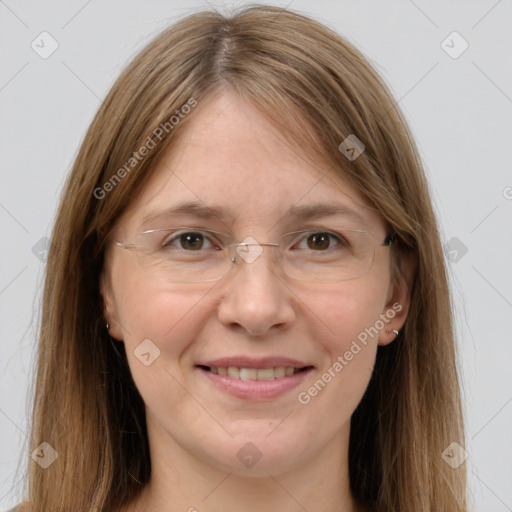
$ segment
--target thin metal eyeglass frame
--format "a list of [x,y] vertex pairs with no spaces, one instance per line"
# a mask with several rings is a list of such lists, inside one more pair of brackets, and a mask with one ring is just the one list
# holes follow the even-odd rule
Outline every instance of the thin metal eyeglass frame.
[[[262,243],[258,242],[239,242],[241,243],[227,244],[228,247],[236,247],[253,245],[262,246],[271,246],[278,247],[283,244],[266,242]],[[215,282],[223,279],[228,275],[233,267],[232,265],[229,270],[224,274],[217,278],[209,280],[193,281],[180,281],[168,280],[171,282],[198,283]],[[389,246],[397,239],[397,232],[393,232],[387,234],[382,244],[376,245],[379,247]],[[189,229],[194,233],[194,229],[199,232],[206,231],[211,233],[227,235],[226,233],[203,229],[198,228],[192,228],[184,226],[179,226],[172,229]],[[134,244],[128,244],[113,240],[117,246],[127,250],[136,251],[138,247]],[[160,228],[141,232],[140,234],[147,234],[156,232],[169,230],[169,228]],[[315,280],[314,282],[341,282],[356,279],[366,274],[363,274],[352,278],[344,279],[337,281],[319,281]],[[282,237],[303,232],[308,233],[315,232],[308,230],[303,230],[299,231],[282,234]],[[351,231],[370,234],[374,236],[373,232],[361,230],[349,230]],[[240,260],[234,257],[230,260],[232,264],[238,263]],[[308,280],[303,280],[291,277],[285,274],[291,279],[309,282]],[[373,260],[367,272],[370,270],[373,264]]]

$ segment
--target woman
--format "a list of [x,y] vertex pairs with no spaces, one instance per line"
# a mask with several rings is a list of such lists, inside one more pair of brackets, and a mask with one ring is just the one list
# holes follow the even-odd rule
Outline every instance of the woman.
[[79,511],[277,510],[344,511],[467,511],[465,466],[445,463],[447,447],[465,445],[449,293],[437,226],[422,166],[407,126],[386,87],[359,51],[324,26],[295,12],[256,5],[228,19],[212,11],[194,14],[165,31],[135,58],[110,91],[87,133],[62,196],[49,255],[44,298],[31,446],[32,454],[26,510]]

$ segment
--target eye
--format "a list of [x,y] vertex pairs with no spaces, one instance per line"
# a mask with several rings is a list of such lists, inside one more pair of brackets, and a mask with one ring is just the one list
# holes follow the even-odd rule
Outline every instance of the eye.
[[[185,232],[174,234],[165,238],[161,245],[164,248],[171,248],[175,247],[175,241],[180,245],[176,248],[188,251],[198,251],[204,248],[212,248],[214,246],[207,236],[203,233],[190,231],[191,232]],[[204,247],[206,243],[211,245],[208,247]]]
[[[308,236],[304,237],[299,244],[299,249],[310,249],[314,251],[324,251],[330,249],[334,246],[344,246],[348,245],[345,239],[339,235],[334,234],[329,232],[315,232],[313,233],[308,233]],[[307,248],[302,244],[306,242]]]

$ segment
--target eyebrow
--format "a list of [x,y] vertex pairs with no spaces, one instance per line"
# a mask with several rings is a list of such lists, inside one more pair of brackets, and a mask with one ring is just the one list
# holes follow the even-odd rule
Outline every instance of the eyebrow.
[[[179,215],[188,215],[203,219],[208,219],[217,218],[223,222],[227,222],[230,217],[234,217],[233,213],[221,207],[213,206],[207,206],[194,201],[190,201],[162,210],[150,213],[143,220],[143,225],[158,218]],[[347,216],[361,221],[366,222],[362,215],[355,210],[346,205],[329,203],[313,203],[313,204],[298,206],[292,206],[283,216],[299,221],[337,215]]]

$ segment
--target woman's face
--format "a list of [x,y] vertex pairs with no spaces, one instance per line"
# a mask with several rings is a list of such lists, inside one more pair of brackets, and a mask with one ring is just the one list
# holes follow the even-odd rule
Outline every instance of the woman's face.
[[[363,396],[372,372],[378,344],[390,343],[405,319],[406,299],[402,291],[391,288],[389,247],[378,247],[370,271],[357,279],[335,282],[308,282],[290,279],[283,273],[274,246],[248,246],[252,257],[241,258],[224,279],[215,282],[183,283],[166,281],[156,264],[142,264],[137,252],[110,245],[101,284],[111,336],[125,343],[129,366],[145,405],[153,458],[160,453],[182,461],[189,457],[228,471],[277,474],[331,453],[343,454],[348,442],[350,417]],[[384,222],[352,187],[335,185],[327,164],[313,166],[283,143],[275,129],[257,110],[236,97],[224,93],[206,103],[199,104],[137,200],[131,206],[112,236],[115,240],[132,244],[138,232],[154,227],[183,226],[232,233],[232,243],[244,241],[276,242],[281,234],[306,229],[319,233],[335,225],[373,232],[379,244],[387,235]],[[354,214],[340,213],[308,218],[295,217],[291,210],[315,204],[328,204],[352,209]],[[222,211],[217,216],[201,217],[192,212],[171,214],[172,209],[188,201]],[[196,239],[184,246],[178,237],[174,249],[212,251],[211,241]],[[320,237],[318,247],[303,240],[299,245],[303,251],[325,250],[338,242]]]

